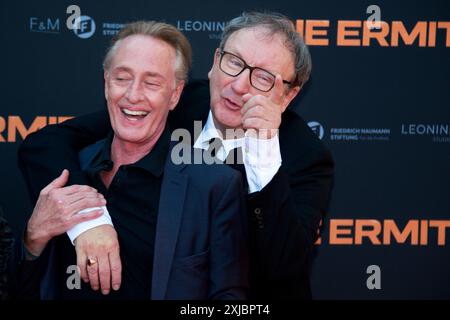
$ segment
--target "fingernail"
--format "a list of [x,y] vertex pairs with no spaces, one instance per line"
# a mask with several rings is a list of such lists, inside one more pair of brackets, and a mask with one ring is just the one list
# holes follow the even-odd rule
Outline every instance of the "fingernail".
[[119,290],[120,286],[116,284],[114,286],[113,284],[113,288],[115,291]]
[[109,290],[104,289],[103,291],[102,289],[102,294],[107,295],[109,292]]
[[100,288],[96,286],[93,286],[92,289],[96,291]]

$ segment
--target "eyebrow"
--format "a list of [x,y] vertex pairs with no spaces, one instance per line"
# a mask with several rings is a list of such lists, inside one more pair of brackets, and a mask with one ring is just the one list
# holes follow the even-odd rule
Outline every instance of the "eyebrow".
[[[164,80],[165,80],[165,77],[159,73],[157,72],[146,71],[144,74],[145,76],[149,76],[153,78],[158,78]],[[118,66],[120,67],[115,67],[112,71],[112,73],[117,72],[125,71],[126,72],[133,73],[131,68],[124,66]]]
[[236,50],[232,49],[231,50],[227,50],[224,48],[221,50],[226,51],[235,55],[242,59],[245,63],[247,63],[249,66],[254,67],[261,69],[262,69],[271,73],[275,75],[278,72],[275,72],[266,68],[267,67],[261,67],[263,66],[249,64],[242,56],[240,53],[236,52]]
[[247,63],[240,53],[239,53],[232,49],[233,50],[227,50],[224,48],[222,49],[220,50],[222,50],[233,54],[239,57]]

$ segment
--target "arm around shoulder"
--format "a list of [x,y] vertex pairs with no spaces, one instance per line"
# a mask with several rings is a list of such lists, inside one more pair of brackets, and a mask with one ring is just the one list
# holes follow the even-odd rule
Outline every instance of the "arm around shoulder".
[[98,112],[75,118],[56,125],[49,125],[27,136],[19,148],[18,153],[19,166],[24,176],[33,203],[35,203],[41,190],[51,181],[59,175],[63,169],[68,169],[71,173],[69,184],[87,184],[86,178],[80,172],[80,168],[78,158],[78,152],[84,147],[106,136],[110,127],[108,115],[106,109]]

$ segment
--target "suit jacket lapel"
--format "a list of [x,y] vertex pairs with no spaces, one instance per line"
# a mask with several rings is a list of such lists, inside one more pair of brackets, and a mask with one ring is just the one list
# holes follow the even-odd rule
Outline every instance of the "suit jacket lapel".
[[171,162],[170,151],[166,163],[162,182],[157,223],[155,239],[155,246],[153,263],[152,284],[152,299],[157,300],[165,299],[166,295],[167,287],[174,257],[180,225],[181,223],[185,196],[187,185],[187,177],[180,172],[184,165],[175,165]]

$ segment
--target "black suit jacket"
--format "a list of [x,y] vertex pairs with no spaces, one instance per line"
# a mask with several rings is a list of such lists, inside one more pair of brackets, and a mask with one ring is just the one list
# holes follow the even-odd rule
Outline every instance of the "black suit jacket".
[[[310,266],[320,221],[327,212],[333,183],[334,164],[331,154],[321,141],[315,136],[301,117],[289,108],[283,114],[279,133],[282,162],[282,166],[269,184],[261,191],[247,196],[247,209],[249,221],[250,249],[250,298],[275,299],[311,299],[310,278]],[[86,183],[86,179],[81,172],[77,160],[77,154],[81,148],[105,137],[110,128],[107,110],[102,111],[70,120],[58,125],[51,125],[29,136],[19,149],[19,159],[24,168],[27,184],[35,202],[39,192],[52,178],[58,176],[64,167],[71,171],[70,183]],[[209,109],[209,88],[208,81],[192,81],[185,88],[179,104],[169,116],[170,128],[185,128],[193,132],[193,120],[206,122]],[[53,159],[50,164],[47,159]]]

